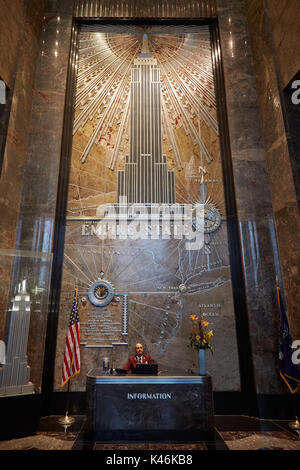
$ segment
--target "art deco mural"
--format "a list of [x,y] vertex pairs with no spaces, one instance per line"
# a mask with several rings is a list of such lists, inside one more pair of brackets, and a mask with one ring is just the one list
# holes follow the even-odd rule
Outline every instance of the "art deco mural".
[[[142,342],[149,353],[157,360],[160,370],[171,375],[188,375],[198,373],[197,355],[189,346],[190,313],[201,314],[209,323],[214,332],[214,356],[208,356],[208,370],[213,376],[215,390],[239,390],[240,384],[227,231],[227,224],[211,53],[209,26],[95,26],[82,26],[79,47],[72,154],[66,220],[66,230],[56,363],[56,389],[59,385],[65,329],[70,311],[73,289],[78,286],[80,296],[79,309],[81,332],[82,373],[74,383],[74,389],[85,390],[85,371],[101,365],[101,357],[108,356],[115,367],[121,367],[137,341]],[[188,236],[182,229],[182,219],[189,224]],[[198,218],[197,207],[202,207],[204,219]],[[202,244],[193,245],[193,237],[197,240],[198,234]]]

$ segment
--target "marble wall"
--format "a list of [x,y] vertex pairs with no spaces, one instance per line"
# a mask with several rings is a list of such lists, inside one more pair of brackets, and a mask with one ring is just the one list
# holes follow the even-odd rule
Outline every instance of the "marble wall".
[[[276,57],[273,59],[278,61],[278,65],[281,82],[284,88],[299,70],[300,59],[299,38],[300,29],[299,25],[299,21],[297,13],[299,8],[299,2],[296,0],[266,0],[264,5],[267,13],[271,21],[271,29],[273,44],[275,49]],[[249,2],[251,12],[253,5]],[[259,9],[259,2],[257,2],[258,7]]]
[[1,79],[5,81],[6,85],[11,89],[16,68],[18,67],[17,63],[17,59],[20,43],[19,45],[20,39],[23,33],[24,19],[24,1],[20,0],[16,2],[6,2],[5,0],[1,0],[0,3],[1,14],[0,21],[0,75]]
[[259,111],[257,104],[256,84],[252,62],[252,53],[249,41],[244,1],[236,0],[219,0],[217,3],[223,61],[233,167],[233,172],[242,250],[248,312],[248,316],[254,371],[255,386],[258,393],[278,393],[282,390],[276,369],[277,349],[277,312],[275,302],[275,268],[272,241],[273,236],[272,229],[273,217],[272,202]]
[[262,129],[272,198],[275,224],[279,250],[283,284],[292,333],[295,339],[300,338],[300,278],[299,274],[300,258],[300,216],[292,169],[285,125],[285,112],[283,106],[283,90],[299,70],[299,22],[295,13],[300,6],[296,0],[280,1],[246,0],[249,32],[253,53],[253,57],[262,125]]
[[[68,11],[67,20],[57,18],[56,5],[51,2],[47,4],[46,13],[44,13],[45,3],[40,1],[28,2],[25,19],[24,34],[18,64],[18,72],[14,92],[5,157],[1,179],[1,202],[6,216],[2,221],[2,273],[3,287],[1,320],[2,334],[4,330],[7,295],[12,295],[16,286],[22,279],[27,278],[32,302],[28,352],[28,361],[31,368],[31,379],[37,390],[41,390],[45,341],[52,260],[53,231],[55,215],[57,186],[59,167],[67,69],[70,42],[73,4],[64,2],[62,13]],[[59,35],[62,30],[66,31],[63,43]],[[48,43],[49,31],[53,39]],[[10,287],[6,284],[10,276]]]
[[44,2],[37,0],[31,0],[24,6],[22,1],[8,3],[1,1],[0,30],[0,75],[11,89],[12,97],[11,106],[4,157],[0,182],[0,197],[1,227],[0,252],[1,265],[0,270],[0,338],[3,337],[7,304],[9,294],[11,270],[14,258],[18,255],[15,251],[15,240],[19,222],[19,212],[23,183],[24,170],[26,159],[26,151],[30,122],[32,101],[35,91],[33,86],[42,25]]
[[[276,245],[273,222],[272,194],[270,190],[272,168],[268,168],[261,124],[257,101],[256,82],[253,69],[253,59],[248,36],[245,0],[217,0],[226,93],[235,190],[247,301],[248,315],[256,391],[260,393],[280,393],[284,391],[279,381],[276,369],[277,347],[277,312],[275,302],[275,265],[273,249]],[[32,373],[32,379],[37,389],[41,388],[47,321],[55,312],[48,311],[53,248],[53,242],[60,158],[65,158],[61,153],[62,135],[68,65],[72,27],[73,0],[49,0],[46,6],[33,95],[32,111],[24,172],[24,180],[21,194],[16,195],[16,200],[21,200],[18,235],[15,244],[15,249],[35,254],[30,257],[22,257],[14,268],[12,284],[24,275],[29,276],[34,302],[28,352]],[[292,204],[285,215],[293,214]],[[273,155],[278,154],[279,148],[273,148]],[[276,110],[276,102],[273,98],[272,102]],[[55,348],[54,343],[47,347]]]

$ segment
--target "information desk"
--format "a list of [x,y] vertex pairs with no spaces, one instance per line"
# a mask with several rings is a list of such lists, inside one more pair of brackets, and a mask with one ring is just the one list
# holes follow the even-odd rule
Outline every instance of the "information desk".
[[95,440],[175,440],[189,441],[210,438],[213,434],[213,406],[212,383],[210,376],[143,376],[139,375],[113,376],[103,376],[100,369],[92,369],[87,375],[87,423],[89,436]]

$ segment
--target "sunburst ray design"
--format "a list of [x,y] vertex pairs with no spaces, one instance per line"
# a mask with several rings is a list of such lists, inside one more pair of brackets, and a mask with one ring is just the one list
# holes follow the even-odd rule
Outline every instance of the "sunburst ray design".
[[[205,27],[191,31],[183,27],[177,32],[169,29],[124,27],[115,35],[113,27],[101,27],[100,32],[82,31],[80,43],[75,116],[73,133],[84,127],[89,120],[93,122],[93,130],[89,136],[88,141],[80,157],[82,163],[86,162],[93,146],[103,139],[110,139],[112,143],[110,169],[115,169],[124,137],[128,130],[130,71],[134,60],[142,49],[142,34],[146,29],[149,39],[149,49],[161,70],[162,96],[162,112],[163,126],[177,170],[182,170],[183,164],[181,158],[182,150],[179,136],[174,131],[174,126],[184,129],[185,135],[190,135],[195,145],[198,145],[200,153],[210,164],[214,157],[203,141],[199,132],[198,121],[199,119],[218,136],[218,125],[216,119],[216,107],[208,28]],[[112,137],[110,133],[114,122],[117,122],[117,130]]]

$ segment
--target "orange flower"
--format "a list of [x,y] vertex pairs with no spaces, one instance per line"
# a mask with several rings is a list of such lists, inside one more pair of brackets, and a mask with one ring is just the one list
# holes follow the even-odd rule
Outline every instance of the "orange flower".
[[209,322],[205,321],[203,321],[201,322],[203,327],[205,327],[209,325]]
[[190,319],[193,321],[197,320],[197,316],[193,314],[191,316],[190,314]]

